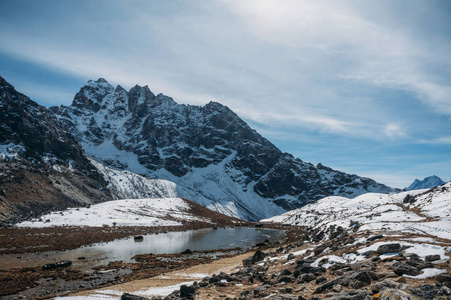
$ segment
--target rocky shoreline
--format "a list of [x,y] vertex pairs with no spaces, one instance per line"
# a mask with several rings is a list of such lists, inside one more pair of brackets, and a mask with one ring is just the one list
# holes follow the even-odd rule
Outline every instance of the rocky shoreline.
[[[450,242],[442,240],[430,243],[431,237],[420,237],[407,234],[384,235],[368,233],[360,237],[343,231],[331,239],[320,242],[300,242],[280,247],[267,252],[257,251],[250,257],[244,260],[241,266],[231,273],[221,273],[206,277],[190,286],[183,286],[178,290],[166,296],[153,296],[149,298],[138,296],[134,298],[128,294],[123,294],[121,299],[150,299],[154,300],[185,299],[205,300],[210,299],[269,299],[278,300],[301,299],[328,299],[332,300],[363,299],[451,299],[451,271],[449,259]],[[433,249],[446,254],[428,254],[427,249]],[[424,242],[407,243],[411,240]]]
[[[208,273],[208,276],[197,277],[196,282],[180,286],[167,286],[164,293],[153,292],[149,282],[164,277],[170,281],[173,271],[183,272],[187,268],[204,265],[206,269],[218,259],[239,257],[243,256],[243,250],[239,249],[158,255],[145,254],[134,258],[138,262],[131,264],[118,261],[97,268],[89,275],[58,269],[53,270],[19,269],[15,271],[15,276],[26,274],[21,291],[2,295],[2,299],[45,299],[59,295],[63,299],[88,299],[93,292],[98,298],[100,293],[108,292],[93,289],[106,286],[108,291],[114,291],[113,295],[109,295],[104,299],[151,299],[155,300],[184,299],[272,299],[276,300],[295,299],[449,299],[451,295],[451,269],[449,257],[451,248],[451,241],[431,236],[397,232],[371,232],[359,233],[332,226],[321,231],[294,226],[288,227],[275,223],[274,227],[287,229],[287,240],[279,245],[266,243],[261,243],[249,250],[230,272]],[[136,289],[122,291],[118,284],[141,282]],[[40,288],[25,286],[27,282],[37,282]],[[19,283],[17,276],[12,279]],[[148,292],[142,292],[145,286]],[[2,277],[2,285],[6,282]]]
[[[105,265],[95,267],[87,272],[83,272],[69,268],[70,262],[53,267],[48,267],[56,264],[42,265],[30,267],[14,267],[7,270],[0,270],[0,299],[44,299],[79,291],[88,290],[151,277],[201,264],[206,264],[218,259],[233,256],[253,250],[237,248],[224,250],[199,251],[171,254],[141,254],[134,257],[135,263],[125,263],[121,261],[113,261]],[[109,241],[126,237],[142,235],[152,233],[162,233],[172,231],[181,231],[198,229],[207,227],[211,228],[211,224],[190,224],[182,227],[178,226],[166,227],[106,227],[102,228],[88,227],[19,228],[1,228],[0,233],[4,238],[0,239],[0,258],[15,255],[19,257],[26,254],[44,251],[56,251],[67,250],[94,243]],[[257,246],[261,249],[275,246],[274,244],[262,243]],[[297,238],[296,230],[288,234],[289,239]],[[281,225],[272,228],[283,229]],[[81,261],[86,258],[80,256]]]

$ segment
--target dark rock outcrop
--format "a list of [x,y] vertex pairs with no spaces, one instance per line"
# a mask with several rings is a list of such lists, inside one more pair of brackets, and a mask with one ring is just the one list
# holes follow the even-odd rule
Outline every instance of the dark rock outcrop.
[[85,154],[83,148],[73,136],[65,130],[59,121],[49,109],[39,105],[24,95],[16,91],[14,87],[0,76],[0,226],[39,216],[49,211],[93,203],[97,203],[112,199],[109,191],[105,188],[107,184]]

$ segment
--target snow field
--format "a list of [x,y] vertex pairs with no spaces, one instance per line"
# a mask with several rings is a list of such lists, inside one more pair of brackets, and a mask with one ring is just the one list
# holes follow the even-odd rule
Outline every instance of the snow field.
[[130,199],[110,201],[82,208],[71,208],[61,212],[54,212],[40,217],[41,221],[37,220],[28,221],[17,224],[20,227],[41,227],[64,226],[83,226],[100,227],[105,225],[112,226],[173,226],[182,225],[181,221],[195,220],[207,222],[209,221],[192,215],[187,212],[190,209],[189,204],[180,198],[158,198],[154,199]]

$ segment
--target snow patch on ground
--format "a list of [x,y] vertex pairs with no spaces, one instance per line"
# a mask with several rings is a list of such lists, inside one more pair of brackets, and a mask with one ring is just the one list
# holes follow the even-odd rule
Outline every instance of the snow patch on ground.
[[25,151],[25,148],[21,145],[17,145],[13,143],[9,143],[9,144],[0,145],[0,161],[7,160],[14,160],[18,159],[20,153]]
[[39,219],[23,222],[16,225],[20,227],[41,227],[64,226],[83,226],[100,227],[105,225],[112,226],[173,226],[182,225],[182,221],[201,221],[208,222],[208,220],[200,218],[189,213],[189,204],[182,199],[178,198],[157,198],[155,199],[130,199],[110,201],[82,208],[71,208],[61,212],[53,212],[43,216]]
[[446,270],[439,269],[433,268],[424,268],[426,269],[422,269],[422,274],[415,276],[407,275],[403,275],[404,277],[416,279],[423,279],[433,277],[435,276],[446,272]]

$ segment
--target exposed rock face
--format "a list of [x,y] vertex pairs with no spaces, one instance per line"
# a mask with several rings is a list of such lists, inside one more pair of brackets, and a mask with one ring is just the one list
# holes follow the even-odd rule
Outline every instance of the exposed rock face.
[[316,166],[284,153],[250,127],[232,111],[227,107],[213,101],[202,107],[176,104],[172,98],[159,94],[155,96],[147,86],[141,87],[137,85],[128,91],[120,86],[114,87],[103,79],[89,81],[76,95],[70,107],[63,106],[50,108],[55,112],[66,129],[71,131],[82,144],[90,156],[113,168],[130,171],[148,176],[169,180],[184,188],[190,189],[211,200],[210,208],[220,205],[229,207],[230,214],[249,220],[255,220],[281,213],[287,210],[299,207],[328,195],[341,195],[350,197],[369,192],[392,192],[392,189],[367,178],[360,177],[333,170],[320,164]]
[[98,190],[104,185],[103,178],[84,153],[82,146],[75,140],[73,136],[66,132],[57,119],[48,109],[37,104],[24,95],[16,91],[13,86],[0,77],[0,221],[0,225],[21,220],[31,216],[35,216],[52,209],[60,209],[71,206],[103,201],[111,198],[108,192],[104,193]]

